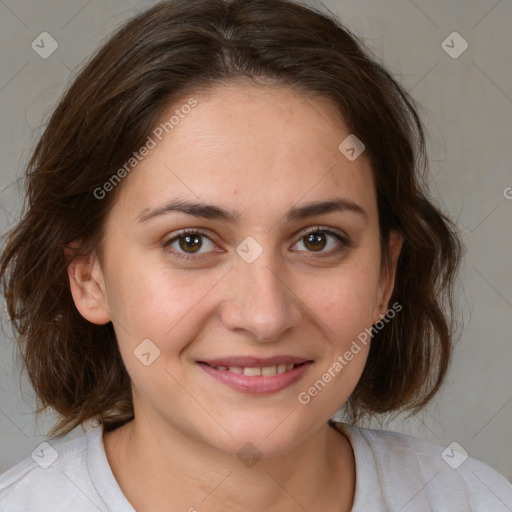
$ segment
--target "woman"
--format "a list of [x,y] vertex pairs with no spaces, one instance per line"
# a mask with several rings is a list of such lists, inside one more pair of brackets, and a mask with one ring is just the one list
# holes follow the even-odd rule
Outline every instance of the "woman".
[[[0,510],[252,511],[511,510],[512,485],[485,464],[405,435],[353,426],[356,420],[376,414],[422,409],[440,388],[448,367],[452,344],[451,295],[461,252],[455,228],[422,189],[424,141],[422,127],[410,98],[386,71],[367,56],[351,34],[336,21],[300,4],[281,0],[198,0],[162,2],[134,18],[109,40],[76,79],[53,114],[28,167],[28,210],[10,235],[2,259],[5,296],[32,383],[44,409],[52,406],[62,418],[51,433],[58,438],[80,424],[88,427],[85,435],[70,442],[44,444],[0,478]],[[330,420],[343,405],[348,423]]]

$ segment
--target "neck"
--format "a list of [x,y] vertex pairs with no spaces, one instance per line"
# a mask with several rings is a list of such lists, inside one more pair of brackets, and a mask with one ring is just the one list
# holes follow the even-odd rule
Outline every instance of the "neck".
[[325,423],[305,441],[290,452],[280,456],[243,462],[232,456],[157,421],[148,422],[137,418],[115,430],[104,434],[105,451],[113,472],[124,494],[138,512],[166,510],[200,511],[206,508],[210,510],[257,512],[263,510],[285,512],[304,509],[309,512],[351,511],[355,486],[355,462],[348,438]]

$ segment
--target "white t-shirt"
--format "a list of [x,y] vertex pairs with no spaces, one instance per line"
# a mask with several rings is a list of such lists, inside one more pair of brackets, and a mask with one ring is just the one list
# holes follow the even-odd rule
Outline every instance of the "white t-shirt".
[[[356,490],[352,512],[502,512],[512,512],[512,484],[490,467],[472,458],[465,459],[453,447],[446,449],[404,434],[356,427],[337,423],[338,427],[348,436],[354,450],[356,466]],[[135,511],[121,490],[110,468],[103,444],[102,425],[89,428],[85,435],[72,440],[43,445],[41,449],[0,476],[0,512],[131,512]]]

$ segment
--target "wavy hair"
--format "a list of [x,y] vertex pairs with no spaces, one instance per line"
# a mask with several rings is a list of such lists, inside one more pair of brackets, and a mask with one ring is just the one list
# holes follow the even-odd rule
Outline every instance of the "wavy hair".
[[[391,230],[398,230],[404,239],[391,300],[404,306],[400,313],[373,337],[365,369],[345,408],[353,421],[369,415],[408,410],[419,411],[439,390],[449,366],[455,329],[453,291],[462,248],[456,228],[429,195],[424,131],[414,101],[394,78],[334,16],[290,0],[172,0],[159,3],[128,21],[99,48],[65,92],[37,144],[26,169],[26,194],[21,220],[5,237],[0,270],[8,312],[15,329],[19,352],[38,399],[37,414],[52,407],[61,418],[49,433],[58,438],[89,419],[101,420],[108,432],[134,418],[129,377],[121,359],[112,324],[95,325],[82,318],[73,302],[66,269],[74,255],[83,255],[98,247],[102,238],[104,221],[124,183],[98,201],[95,194],[145,141],[168,107],[186,94],[245,79],[286,86],[309,95],[330,99],[351,131],[365,144],[376,185],[383,264],[388,261],[387,242]],[[76,239],[82,242],[73,254],[65,251]]]

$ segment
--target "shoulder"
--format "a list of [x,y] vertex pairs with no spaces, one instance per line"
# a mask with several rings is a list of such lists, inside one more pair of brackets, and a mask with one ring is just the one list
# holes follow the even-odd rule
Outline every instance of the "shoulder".
[[82,435],[70,441],[51,441],[41,443],[31,455],[0,475],[0,512],[23,512],[49,511],[53,512],[75,510],[105,510],[98,501],[98,497],[88,475],[88,435]]
[[401,433],[337,424],[338,429],[347,435],[353,447],[356,461],[356,478],[361,486],[357,491],[363,496],[370,488],[364,482],[371,482],[375,493],[379,493],[382,506],[403,511],[416,510],[434,510],[441,512],[455,510],[470,510],[474,512],[501,511],[512,511],[512,484],[503,476],[487,465],[469,456],[460,445],[453,443],[444,447]]

